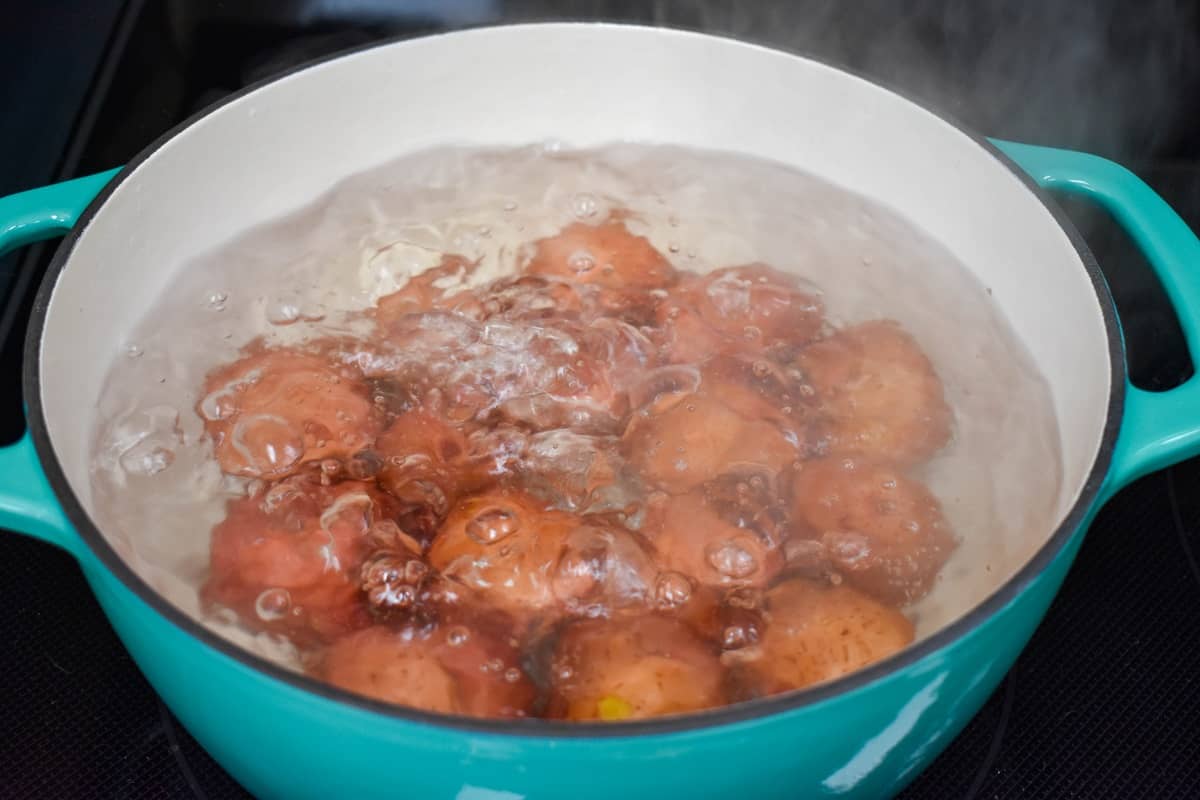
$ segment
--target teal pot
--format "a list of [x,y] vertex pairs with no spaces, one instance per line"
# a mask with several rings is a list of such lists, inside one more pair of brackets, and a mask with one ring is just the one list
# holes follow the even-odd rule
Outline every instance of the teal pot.
[[[1116,311],[1093,259],[1044,189],[1085,195],[1108,209],[1142,248],[1179,314],[1191,352],[1200,344],[1200,243],[1166,204],[1127,170],[1095,156],[981,139],[894,93],[827,65],[753,45],[670,30],[598,25],[539,25],[475,30],[373,47],[305,68],[234,96],[169,133],[122,169],[0,199],[0,250],[66,233],[36,301],[23,365],[30,434],[0,453],[0,525],[52,542],[75,556],[107,616],[147,678],[181,722],[232,775],[258,796],[283,798],[402,797],[514,800],[519,798],[882,797],[898,791],[935,757],[977,711],[1027,642],[1059,587],[1100,504],[1128,481],[1194,454],[1200,444],[1200,376],[1167,393],[1149,394],[1128,384]],[[435,143],[522,144],[550,138],[581,146],[632,139],[741,152],[802,168],[892,206],[947,247],[984,283],[1048,381],[1060,424],[1063,494],[1057,525],[1038,532],[1023,561],[999,570],[983,601],[940,630],[868,669],[813,688],[693,715],[650,721],[578,726],[543,720],[497,722],[442,716],[372,702],[284,670],[214,635],[158,595],[125,563],[89,511],[88,451],[103,374],[130,330],[182,263],[249,226],[306,203],[346,176]]]

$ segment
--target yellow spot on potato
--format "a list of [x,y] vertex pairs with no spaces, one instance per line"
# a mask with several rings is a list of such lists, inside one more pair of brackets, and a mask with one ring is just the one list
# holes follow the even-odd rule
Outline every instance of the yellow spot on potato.
[[612,721],[626,719],[632,715],[633,709],[629,703],[620,697],[612,696],[607,696],[600,699],[597,703],[597,711],[600,719],[606,721]]

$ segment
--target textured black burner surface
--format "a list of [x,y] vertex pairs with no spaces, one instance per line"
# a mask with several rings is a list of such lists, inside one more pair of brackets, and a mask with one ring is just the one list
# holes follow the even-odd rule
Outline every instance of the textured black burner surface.
[[[1060,594],[1030,646],[995,695],[946,752],[904,793],[903,798],[981,797],[1184,798],[1200,797],[1200,628],[1195,619],[1200,606],[1200,460],[1145,478],[1114,499],[1096,521]],[[449,24],[429,3],[416,15],[382,14],[378,3],[255,2],[72,3],[56,0],[0,29],[0,70],[28,80],[0,87],[1,140],[29,155],[0,171],[0,193],[119,164],[185,115],[250,81],[315,56],[378,38],[424,32]],[[0,535],[0,731],[5,797],[242,798],[246,796],[174,720],[135,668],[106,622],[74,562],[62,552],[17,536]],[[1069,206],[1112,284],[1124,321],[1136,383],[1157,390],[1175,385],[1192,371],[1175,322],[1158,286],[1125,237],[1096,210],[1074,203]],[[1200,131],[1187,115],[1172,114],[1143,127],[1155,136],[1123,139],[1121,155],[1197,227],[1200,222]],[[496,16],[505,19],[547,16],[546,7],[570,14],[673,23],[752,34],[755,20],[726,3],[540,2],[498,3],[455,2],[459,23]],[[9,286],[36,280],[52,248],[33,248],[0,268],[7,320],[21,329],[28,301]],[[8,440],[19,433],[20,398],[11,379],[17,371],[15,336],[10,336],[0,366],[9,380],[0,385],[0,417]],[[1028,120],[998,120],[995,111],[954,102],[955,113],[984,130],[1017,137]],[[1105,144],[1068,125],[1060,144],[1103,150]],[[945,47],[945,63],[962,68],[968,47]],[[1190,102],[1190,83],[1179,78],[1179,105]],[[927,15],[930,1],[912,5]],[[817,35],[798,31],[800,43]]]

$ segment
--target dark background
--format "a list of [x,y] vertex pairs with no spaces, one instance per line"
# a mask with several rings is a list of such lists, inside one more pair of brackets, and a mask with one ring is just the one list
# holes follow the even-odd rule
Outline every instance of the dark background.
[[[0,195],[122,164],[155,137],[193,112],[246,84],[317,56],[376,40],[491,22],[565,18],[622,20],[709,30],[811,54],[859,70],[990,135],[1099,152],[1132,166],[1195,227],[1200,226],[1200,27],[1194,4],[1172,0],[1033,3],[1008,0],[877,2],[809,0],[788,3],[456,0],[388,3],[366,0],[138,2],[50,0],[4,8],[0,32]],[[1190,462],[1138,482],[1113,500],[1097,519],[1057,601],[1030,646],[990,701],[949,749],[904,793],[905,798],[985,797],[1200,798],[1200,588],[1200,462]],[[14,535],[0,536],[0,794],[7,797],[237,798],[245,795],[197,746],[160,703],[116,640],[71,558],[53,548]],[[1125,328],[1134,382],[1165,390],[1190,376],[1192,368],[1177,325],[1147,267],[1106,215],[1077,202],[1066,206],[1095,252],[1116,297]],[[13,441],[22,431],[18,357],[30,297],[53,245],[35,246],[0,261],[0,441]]]

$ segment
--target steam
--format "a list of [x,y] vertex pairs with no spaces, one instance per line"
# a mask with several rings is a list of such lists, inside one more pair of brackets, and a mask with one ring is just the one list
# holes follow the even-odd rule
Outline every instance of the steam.
[[1122,160],[1169,151],[1179,124],[1191,114],[1193,90],[1200,85],[1200,39],[1195,4],[1185,0],[1151,0],[1138,4],[1117,0],[1027,2],[1020,0],[981,0],[965,3],[948,0],[910,0],[904,3],[813,0],[769,4],[680,0],[657,3],[656,22],[713,30],[822,58],[894,87],[988,135],[1091,151]]

